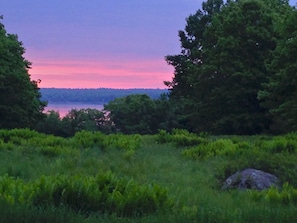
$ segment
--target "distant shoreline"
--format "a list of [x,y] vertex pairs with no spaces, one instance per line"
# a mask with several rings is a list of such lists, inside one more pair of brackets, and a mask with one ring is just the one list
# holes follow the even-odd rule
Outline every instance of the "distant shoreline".
[[79,88],[40,88],[40,92],[42,96],[40,100],[47,101],[50,103],[64,103],[95,104],[105,104],[117,98],[124,97],[133,94],[146,94],[153,99],[157,99],[163,94],[167,94],[169,91],[166,89],[145,89],[141,88],[129,89],[122,89],[100,88],[95,89],[93,88],[87,88],[83,89]]

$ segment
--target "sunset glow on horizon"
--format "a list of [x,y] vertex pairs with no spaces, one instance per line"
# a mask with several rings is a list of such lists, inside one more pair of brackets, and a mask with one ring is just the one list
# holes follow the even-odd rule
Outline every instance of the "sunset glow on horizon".
[[155,61],[121,61],[117,62],[115,61],[109,62],[87,61],[43,61],[39,63],[33,63],[32,67],[29,71],[32,80],[41,80],[39,87],[44,88],[103,88],[158,88],[162,89],[166,88],[163,82],[172,79],[173,68],[166,64],[165,60]]
[[168,65],[164,58],[168,55],[174,55],[180,53],[180,46],[178,31],[185,28],[186,17],[195,12],[201,7],[202,0],[180,0],[144,1],[134,0],[124,1],[90,0],[86,1],[70,0],[55,0],[47,1],[32,0],[24,2],[18,0],[0,1],[0,14],[4,15],[3,23],[8,33],[17,34],[26,49],[25,59],[33,63],[29,72],[31,80],[41,80],[39,88],[154,88],[167,89],[163,81],[171,81],[175,72],[172,66]]
[[[126,1],[90,0],[86,1],[76,0],[46,0],[42,1],[38,0],[23,1],[15,0],[0,0],[0,13],[4,18],[2,22],[8,34],[16,34],[26,50],[24,57],[33,64],[29,72],[32,80],[42,80],[38,87],[73,88],[166,88],[163,81],[171,81],[174,75],[174,68],[167,64],[164,56],[180,54],[181,49],[178,31],[185,29],[186,18],[195,13],[201,8],[203,0],[152,0],[148,1],[132,0]],[[295,0],[290,3],[295,4]]]

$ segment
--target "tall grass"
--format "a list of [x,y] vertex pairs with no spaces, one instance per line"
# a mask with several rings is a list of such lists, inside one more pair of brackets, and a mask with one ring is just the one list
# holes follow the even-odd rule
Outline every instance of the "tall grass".
[[[213,137],[206,134],[198,136],[182,130],[175,130],[170,133],[163,131],[156,135],[141,136],[137,135],[105,135],[101,133],[81,132],[69,139],[46,135],[25,129],[19,130],[0,130],[0,177],[5,180],[0,183],[0,221],[5,222],[294,222],[297,209],[297,158],[296,153],[297,143],[297,134],[293,133],[283,136],[272,137],[268,136],[231,136]],[[222,191],[221,187],[224,180],[236,171],[245,168],[254,168],[263,170],[278,176],[285,185],[280,189],[273,188],[265,191]],[[97,187],[96,180],[101,173],[105,177],[104,185],[110,189],[106,196],[109,209],[103,212],[99,195],[104,190]],[[124,214],[124,210],[129,210],[129,214]],[[144,208],[137,210],[138,206]]]

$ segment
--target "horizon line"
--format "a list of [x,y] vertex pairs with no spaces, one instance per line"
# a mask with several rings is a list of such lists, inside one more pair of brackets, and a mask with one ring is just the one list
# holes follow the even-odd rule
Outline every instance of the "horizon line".
[[122,90],[144,90],[142,89],[147,90],[169,90],[169,88],[115,88],[109,87],[111,88],[106,87],[92,88],[75,88],[59,87],[39,87],[39,89],[60,89],[77,90],[94,90],[101,89]]

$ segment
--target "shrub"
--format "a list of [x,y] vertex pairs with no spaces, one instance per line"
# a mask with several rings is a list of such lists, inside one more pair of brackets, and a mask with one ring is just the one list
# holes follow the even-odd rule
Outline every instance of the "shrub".
[[69,140],[61,137],[57,137],[52,135],[46,135],[32,130],[26,129],[14,129],[12,130],[0,130],[0,140],[4,143],[9,143],[20,146],[24,146],[27,145],[32,147],[51,146],[61,146],[70,145]]
[[0,139],[2,139],[6,144],[9,140],[10,142],[12,138],[15,140],[18,138],[23,140],[27,140],[34,137],[38,137],[43,135],[35,131],[28,129],[14,129],[10,130],[2,129],[0,131]]
[[140,135],[136,134],[130,135],[116,134],[112,134],[105,137],[104,144],[106,148],[114,148],[122,150],[137,150],[140,146],[141,139]]
[[81,148],[99,147],[99,148],[103,150],[107,150],[113,148],[119,149],[122,150],[135,150],[139,148],[140,146],[140,135],[135,134],[133,135],[112,134],[108,135],[98,132],[94,132],[83,131],[76,133],[73,139],[74,146]]
[[292,153],[296,151],[297,147],[297,141],[294,139],[281,136],[277,136],[270,140],[263,140],[260,142],[258,144],[259,149],[263,149],[271,153],[280,153],[285,152]]
[[172,203],[167,194],[167,190],[155,184],[151,185],[140,185],[131,180],[120,179],[115,176],[111,172],[103,174],[99,174],[95,177],[79,176],[52,176],[48,177],[44,176],[33,182],[24,183],[24,181],[7,176],[0,177],[0,197],[10,204],[19,203],[26,205],[33,205],[39,207],[46,207],[50,206],[61,207],[67,207],[80,213],[88,214],[91,212],[95,212],[109,214],[115,214],[121,216],[138,216],[153,213],[158,210],[162,211],[172,207]]
[[297,205],[297,190],[293,186],[286,182],[287,183],[284,183],[281,189],[276,188],[272,187],[267,190],[261,191],[262,192],[256,191],[252,191],[249,193],[251,198],[256,201],[263,200],[269,203],[274,205],[279,204],[289,205],[289,204],[293,205]]
[[187,130],[181,129],[173,129],[171,134],[166,132],[165,130],[160,130],[157,136],[157,141],[160,143],[168,143],[173,142],[176,146],[181,147],[185,147],[198,145],[202,143],[206,143],[208,140],[204,138],[200,137],[193,133],[189,133]]
[[37,147],[48,146],[56,146],[61,147],[66,146],[70,146],[71,144],[69,140],[65,138],[51,135],[43,135],[36,137],[32,138],[29,140],[27,142],[28,145]]
[[186,149],[181,153],[184,155],[188,157],[196,159],[200,158],[201,159],[206,158],[223,155],[224,156],[228,156],[232,155],[236,153],[238,148],[238,145],[233,143],[231,140],[227,139],[218,139],[218,140],[204,144],[201,144],[197,146],[187,149]]
[[6,174],[7,175],[1,176],[0,177],[0,198],[4,199],[7,203],[12,204],[16,202],[22,203],[23,204],[27,204],[29,195],[30,195],[30,190],[31,188],[27,185],[25,185],[23,181],[20,179],[16,179],[12,177],[11,177]]
[[104,135],[100,132],[92,132],[86,131],[82,130],[84,131],[77,132],[72,139],[73,143],[75,147],[87,148],[96,146],[101,147],[103,146]]
[[169,133],[165,130],[159,130],[158,134],[155,136],[157,136],[156,138],[158,143],[169,143],[171,141],[171,137],[170,133]]

